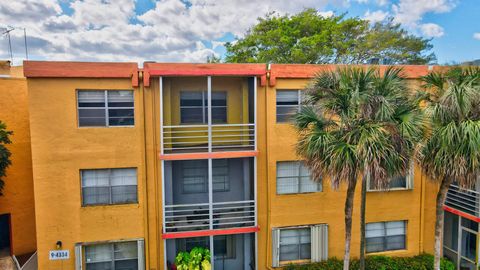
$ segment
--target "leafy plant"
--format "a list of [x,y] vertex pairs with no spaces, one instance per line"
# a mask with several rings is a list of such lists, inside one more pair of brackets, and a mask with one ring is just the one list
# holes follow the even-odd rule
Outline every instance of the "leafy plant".
[[[411,257],[398,257],[376,256],[367,256],[365,264],[365,269],[370,270],[433,270],[433,256],[429,254],[423,254]],[[343,262],[335,257],[324,261],[316,263],[297,265],[292,264],[285,267],[284,270],[339,270],[343,269]],[[442,259],[441,264],[441,270],[455,270],[455,267],[453,263],[446,259]],[[360,266],[359,260],[352,260],[350,263],[350,269],[354,270],[358,270]]]
[[6,170],[11,163],[10,156],[11,156],[11,152],[9,150],[6,146],[6,145],[11,143],[11,141],[9,137],[13,134],[13,132],[6,129],[6,125],[1,120],[0,122],[0,196],[3,195],[2,190],[3,192],[4,183],[2,179],[6,174]]
[[210,262],[211,256],[210,252],[208,249],[200,247],[195,247],[189,252],[181,252],[177,254],[175,261],[176,266],[178,270],[210,270],[211,266]]

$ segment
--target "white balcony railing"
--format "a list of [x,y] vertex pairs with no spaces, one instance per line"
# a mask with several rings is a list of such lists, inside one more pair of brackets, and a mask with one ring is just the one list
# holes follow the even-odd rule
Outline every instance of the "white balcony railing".
[[164,227],[166,233],[185,231],[209,230],[211,228],[216,229],[220,229],[244,227],[250,227],[255,226],[255,216],[256,210],[255,203],[252,199],[247,201],[224,202],[212,203],[212,219],[210,219],[210,207],[208,203],[194,204],[170,205],[165,205],[165,222]]
[[480,217],[480,210],[479,206],[480,200],[480,193],[476,191],[468,189],[464,189],[454,184],[451,184],[449,190],[448,189],[445,205],[475,216]]
[[201,152],[208,152],[210,146],[213,151],[234,151],[255,150],[255,124],[216,124],[211,126],[211,135],[209,135],[209,129],[208,125],[188,125],[162,126],[163,142],[163,146],[164,153]]

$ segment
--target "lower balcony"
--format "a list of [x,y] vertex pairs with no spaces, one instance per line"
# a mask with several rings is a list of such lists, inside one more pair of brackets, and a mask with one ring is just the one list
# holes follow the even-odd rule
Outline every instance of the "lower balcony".
[[170,270],[176,269],[175,262],[175,258],[178,253],[186,251],[188,252],[195,247],[201,247],[209,249],[212,255],[212,270],[252,270],[256,269],[255,250],[255,233],[247,233],[245,234],[215,235],[215,236],[196,237],[172,239],[166,239],[166,261],[167,269]]
[[235,158],[231,159],[189,160],[164,161],[164,200],[165,200],[163,225],[164,233],[169,233],[211,230],[222,230],[235,228],[256,227],[256,204],[254,198],[254,191],[253,158]]
[[446,206],[462,212],[478,218],[480,217],[480,192],[470,189],[464,189],[455,184],[451,184],[449,190],[448,189],[445,205]]

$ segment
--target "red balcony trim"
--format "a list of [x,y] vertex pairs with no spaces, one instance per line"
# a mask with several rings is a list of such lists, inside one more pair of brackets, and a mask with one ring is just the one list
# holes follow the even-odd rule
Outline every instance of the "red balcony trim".
[[162,160],[182,160],[203,159],[207,159],[211,158],[211,159],[234,158],[253,157],[258,155],[258,151],[235,151],[233,152],[220,152],[206,153],[202,153],[168,154],[159,154],[159,158]]
[[444,210],[457,215],[468,219],[478,223],[480,222],[480,217],[476,217],[470,214],[462,212],[462,211],[444,205],[443,208]]
[[200,237],[205,236],[226,235],[237,234],[248,233],[257,232],[260,230],[258,226],[256,227],[240,228],[226,229],[208,230],[204,231],[184,232],[166,233],[162,235],[162,239],[174,239],[179,238]]

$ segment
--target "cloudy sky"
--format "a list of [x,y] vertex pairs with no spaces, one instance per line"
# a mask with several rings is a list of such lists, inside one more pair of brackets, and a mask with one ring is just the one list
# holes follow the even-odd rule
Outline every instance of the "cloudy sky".
[[[23,39],[23,27],[27,30],[29,59],[68,60],[122,61],[133,61],[142,62],[147,60],[175,62],[204,62],[209,55],[222,56],[225,51],[223,44],[240,36],[256,22],[257,17],[262,16],[268,12],[275,11],[281,14],[298,12],[307,7],[315,8],[324,15],[348,12],[348,16],[357,16],[377,22],[391,16],[412,33],[433,39],[434,50],[440,63],[480,59],[480,23],[478,19],[480,12],[480,0],[224,0],[54,0],[1,0],[0,5],[0,28],[16,28],[11,33],[14,61],[19,64],[26,55]],[[0,39],[0,59],[9,59],[8,40],[4,34]]]

